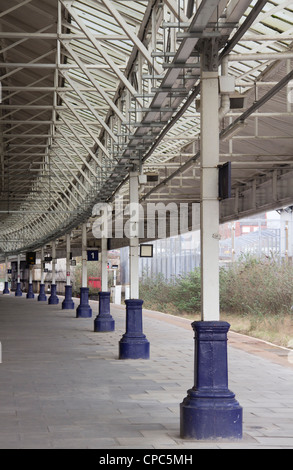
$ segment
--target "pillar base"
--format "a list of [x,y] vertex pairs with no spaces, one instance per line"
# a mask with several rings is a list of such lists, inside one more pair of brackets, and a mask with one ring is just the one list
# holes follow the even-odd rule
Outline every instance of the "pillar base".
[[126,305],[126,332],[121,339],[119,343],[119,359],[149,359],[150,353],[150,344],[146,337],[142,331],[142,308],[143,300],[129,299],[125,301]]
[[8,282],[5,282],[4,287],[3,293],[4,295],[9,294],[10,294],[10,292],[8,286]]
[[76,318],[91,318],[92,316],[92,310],[89,304],[89,288],[80,288],[80,304],[77,309],[76,312]]
[[38,301],[47,301],[47,296],[45,294],[45,284],[40,284],[40,291],[38,297]]
[[66,285],[65,288],[65,298],[62,303],[62,309],[74,309],[75,305],[73,300],[72,299],[72,286],[70,285]]
[[96,318],[94,322],[94,332],[110,332],[115,330],[115,322],[113,318],[110,313],[110,292],[99,292],[99,314]]
[[51,305],[55,305],[59,304],[59,299],[57,295],[56,296],[56,291],[57,287],[56,284],[52,284],[51,287],[51,294],[48,300],[48,304]]
[[34,297],[33,289],[33,285],[30,283],[28,287],[28,291],[26,297],[28,299],[34,299],[35,295]]
[[17,288],[15,292],[15,296],[21,297],[22,296],[21,283],[17,283]]
[[227,341],[227,335],[230,325],[225,322],[195,322],[192,324],[195,334],[195,386],[189,391],[187,396],[180,405],[180,432],[181,438],[203,440],[216,440],[221,439],[238,440],[242,438],[242,409],[236,400],[234,393],[228,389]]

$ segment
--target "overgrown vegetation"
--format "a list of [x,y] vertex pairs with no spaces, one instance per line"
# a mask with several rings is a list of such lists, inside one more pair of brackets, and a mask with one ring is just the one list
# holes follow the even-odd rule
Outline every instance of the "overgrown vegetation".
[[234,264],[228,269],[221,269],[220,274],[220,284],[221,288],[220,295],[222,309],[229,312],[236,312],[246,314],[250,312],[256,314],[264,315],[269,314],[279,314],[290,313],[293,302],[293,265],[286,263],[281,263],[278,259],[270,258],[257,259],[250,257],[245,257],[238,262]]
[[[220,268],[220,296],[221,318],[231,322],[231,328],[236,331],[265,339],[286,346],[292,347],[293,337],[293,266],[272,257],[259,259],[249,256],[245,256],[237,262],[228,267]],[[154,278],[143,278],[140,289],[140,296],[144,301],[144,307],[168,313],[187,316],[198,320],[200,314],[201,296],[200,270],[197,269],[186,275],[175,278],[168,282],[160,274]]]

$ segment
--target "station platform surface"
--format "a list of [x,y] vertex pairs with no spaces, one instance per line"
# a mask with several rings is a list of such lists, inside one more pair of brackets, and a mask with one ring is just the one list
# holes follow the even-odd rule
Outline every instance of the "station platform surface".
[[[116,324],[115,331],[110,333],[93,333],[93,322],[98,312],[98,302],[91,302],[93,317],[89,319],[76,318],[75,310],[61,310],[61,296],[59,305],[51,305],[26,298],[25,294],[20,299],[12,294],[4,296],[0,294],[0,339],[2,346],[2,362],[0,366],[0,449],[182,449],[293,449],[293,352],[256,339],[229,332],[229,385],[243,409],[243,440],[234,442],[224,441],[198,441],[181,439],[179,433],[179,406],[193,384],[193,368],[194,348],[193,331],[189,320],[146,310],[143,311],[144,332],[150,342],[150,360],[118,360],[118,343],[125,331],[125,306],[111,305],[111,312]],[[79,300],[74,299],[77,308]]]

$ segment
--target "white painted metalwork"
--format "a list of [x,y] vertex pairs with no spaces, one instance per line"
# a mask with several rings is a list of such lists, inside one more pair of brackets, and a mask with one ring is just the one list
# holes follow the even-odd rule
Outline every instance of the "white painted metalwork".
[[130,206],[129,210],[130,214],[129,233],[130,246],[129,257],[130,279],[130,299],[139,299],[139,208],[138,206],[139,200],[138,171],[132,171],[129,176]]
[[71,285],[71,260],[70,256],[71,252],[71,237],[70,233],[68,234],[66,234],[66,285],[69,286]]
[[56,283],[56,265],[57,261],[56,254],[56,241],[53,241],[52,244],[52,284],[55,285]]
[[40,258],[41,262],[41,284],[43,285],[45,280],[44,263],[44,247],[42,247],[41,250],[41,254]]
[[108,255],[107,248],[107,238],[102,238],[101,241],[101,291],[104,292],[108,292],[108,276],[107,253]]
[[83,288],[87,288],[87,224],[83,222],[82,229],[82,283],[81,287]]
[[[220,202],[220,218],[225,221],[292,202],[291,186],[292,160],[292,80],[281,82],[292,70],[293,9],[291,0],[266,1],[204,0],[200,2],[167,0],[116,1],[110,0],[18,0],[8,6],[6,0],[0,0],[0,80],[2,87],[2,101],[0,110],[0,257],[43,247],[57,237],[62,239],[65,250],[65,235],[76,229],[91,217],[92,208],[96,202],[112,200],[116,192],[128,195],[129,173],[136,164],[147,174],[158,174],[158,181],[148,181],[140,189],[141,203],[161,200],[195,202],[200,201],[200,144],[201,138],[199,104],[201,99],[200,52],[205,40],[212,39],[221,64],[225,57],[227,75],[236,79],[235,95],[245,97],[244,107],[223,112],[219,123],[220,149],[219,162],[232,161],[232,199]],[[77,231],[73,243],[81,248],[81,231]],[[245,126],[234,129],[245,115]],[[269,94],[280,83],[275,94]]]
[[201,229],[201,249],[202,321],[219,321],[219,242],[220,238],[219,231],[219,197],[218,186],[219,172],[218,168],[219,162],[218,106],[218,72],[209,71],[203,70],[201,78],[202,89],[201,94],[202,99],[201,120],[201,221],[200,225]]

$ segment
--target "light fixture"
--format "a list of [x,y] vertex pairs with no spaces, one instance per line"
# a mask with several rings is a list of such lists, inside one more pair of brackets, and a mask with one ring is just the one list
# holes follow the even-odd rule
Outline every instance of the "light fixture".
[[230,109],[241,109],[245,108],[245,106],[246,96],[244,95],[236,94],[230,97]]
[[145,245],[147,244],[142,244],[144,245],[140,245],[140,257],[145,258],[152,258],[153,256],[153,245],[151,244]]
[[147,182],[158,182],[159,180],[159,174],[156,172],[148,172],[146,173],[147,177]]

